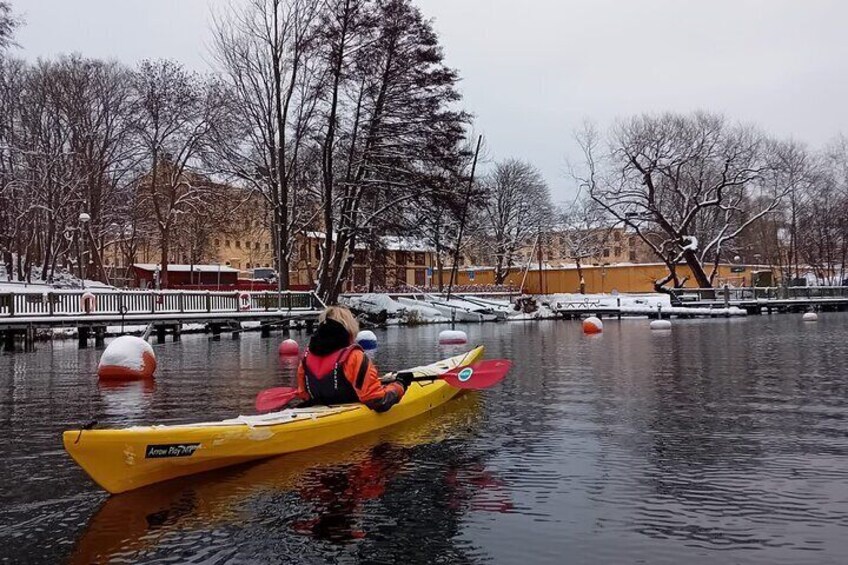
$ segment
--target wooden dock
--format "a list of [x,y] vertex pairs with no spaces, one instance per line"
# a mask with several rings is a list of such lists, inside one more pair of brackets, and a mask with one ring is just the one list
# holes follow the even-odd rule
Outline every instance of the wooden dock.
[[122,327],[154,324],[158,341],[163,342],[167,332],[178,340],[184,324],[204,324],[216,336],[226,328],[239,328],[242,322],[259,322],[263,336],[269,336],[272,324],[293,320],[302,320],[311,326],[324,306],[314,292],[264,292],[150,291],[102,289],[37,292],[24,290],[17,292],[0,292],[0,338],[6,350],[14,350],[17,337],[23,338],[25,350],[31,349],[39,328],[76,328],[80,347],[87,347],[89,339],[93,336],[97,344],[102,343],[108,327]]

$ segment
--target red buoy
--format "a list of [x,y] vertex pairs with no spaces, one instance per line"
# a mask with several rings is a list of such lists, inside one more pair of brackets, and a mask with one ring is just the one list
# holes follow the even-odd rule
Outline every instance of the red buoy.
[[603,325],[602,321],[598,318],[593,316],[586,319],[582,321],[582,326],[584,333],[589,334],[598,334],[603,332]]
[[298,356],[300,352],[298,343],[292,339],[286,339],[281,343],[279,347],[278,352],[280,356],[290,357],[294,357]]
[[102,354],[98,368],[98,377],[103,380],[127,380],[150,379],[154,374],[157,364],[155,354],[152,347],[146,340],[133,336],[121,336],[110,342]]

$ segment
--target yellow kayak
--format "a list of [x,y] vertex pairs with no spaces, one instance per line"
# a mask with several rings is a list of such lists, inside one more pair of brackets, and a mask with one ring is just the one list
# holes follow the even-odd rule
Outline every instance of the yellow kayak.
[[[347,474],[356,469],[369,469],[368,480],[378,483],[384,482],[395,473],[402,474],[410,472],[400,464],[415,446],[438,443],[446,439],[471,434],[479,412],[478,395],[467,394],[431,411],[393,426],[343,441],[310,450],[269,459],[228,472],[224,470],[175,480],[109,498],[89,521],[67,563],[76,564],[109,563],[119,555],[125,560],[157,544],[163,537],[175,532],[186,535],[209,528],[219,529],[239,526],[244,520],[244,505],[256,497],[274,496],[293,491],[305,497],[314,477],[328,467],[344,469]],[[168,516],[168,521],[151,536],[150,516]],[[191,512],[174,511],[183,505],[191,499]],[[393,446],[390,450],[374,448],[386,442]],[[450,473],[450,467],[435,472]],[[363,496],[354,492],[352,496]]]
[[[360,404],[285,410],[271,414],[244,416],[224,421],[170,426],[140,426],[111,430],[70,430],[63,433],[64,447],[77,463],[103,488],[113,494],[124,492],[166,480],[250,461],[309,449],[396,424],[429,411],[443,404],[462,391],[440,380],[412,383],[401,401],[385,413],[377,413]],[[482,358],[485,348],[479,347],[471,351],[425,366],[408,369],[416,376],[429,376],[475,363]]]

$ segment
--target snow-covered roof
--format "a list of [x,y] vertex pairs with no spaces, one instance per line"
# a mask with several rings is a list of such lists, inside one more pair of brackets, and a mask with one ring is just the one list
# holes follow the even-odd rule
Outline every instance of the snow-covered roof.
[[[383,247],[389,251],[412,251],[435,252],[434,248],[418,238],[407,237],[403,236],[382,236],[381,240]],[[308,238],[322,240],[326,238],[325,232],[311,231],[305,233]],[[365,245],[360,241],[356,247],[359,249],[365,249]],[[334,234],[334,242],[336,239],[336,234]]]
[[[240,270],[221,265],[197,265],[175,264],[168,264],[168,272],[208,272],[237,273],[241,271]],[[140,263],[132,265],[136,268],[148,271],[155,271],[159,264],[142,264]]]
[[398,236],[385,236],[381,238],[384,247],[388,250],[399,251],[417,251],[430,252],[435,251],[433,247],[428,245],[423,241],[417,238]]

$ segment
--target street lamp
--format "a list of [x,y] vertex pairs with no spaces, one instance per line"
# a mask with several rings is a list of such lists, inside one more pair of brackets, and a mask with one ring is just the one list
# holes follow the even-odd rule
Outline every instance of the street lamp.
[[[80,226],[79,230],[82,234],[83,241],[80,242],[82,247],[86,246],[87,241],[85,238],[85,227],[91,218],[89,214],[85,212],[81,212],[78,218]],[[80,247],[79,252],[79,271],[82,289],[85,289],[85,278],[87,274],[84,260],[83,262],[84,253]]]

